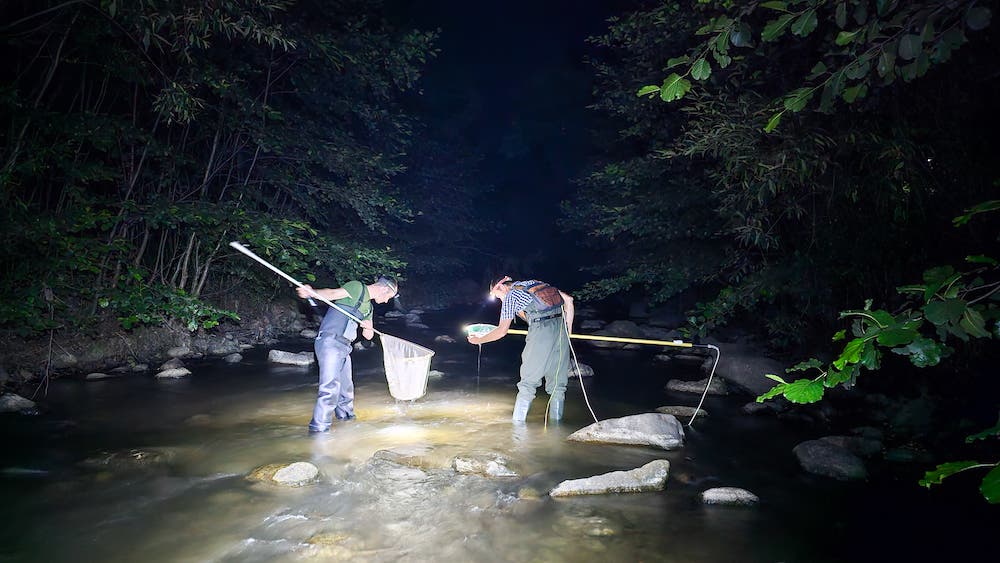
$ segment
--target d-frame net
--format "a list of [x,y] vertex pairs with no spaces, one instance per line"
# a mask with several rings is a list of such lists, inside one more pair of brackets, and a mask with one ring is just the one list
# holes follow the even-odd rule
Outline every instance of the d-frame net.
[[424,347],[390,335],[381,334],[385,371],[390,393],[396,400],[413,400],[421,397],[425,394],[430,364],[434,351]]

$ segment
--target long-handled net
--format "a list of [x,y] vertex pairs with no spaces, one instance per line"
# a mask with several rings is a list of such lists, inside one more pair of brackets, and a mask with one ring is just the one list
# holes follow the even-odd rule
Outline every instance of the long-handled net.
[[[431,359],[434,354],[432,350],[394,336],[383,333],[373,328],[374,332],[380,335],[382,345],[385,370],[390,393],[397,400],[416,400],[425,394]],[[298,287],[303,287],[301,283],[263,259],[241,244],[233,241],[230,246],[260,263],[286,279]],[[360,324],[359,319],[332,302],[313,292],[313,297],[336,309]]]

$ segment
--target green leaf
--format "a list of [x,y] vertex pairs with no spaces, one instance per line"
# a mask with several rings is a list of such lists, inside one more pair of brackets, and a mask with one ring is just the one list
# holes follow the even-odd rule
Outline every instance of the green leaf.
[[787,384],[787,382],[779,376],[772,374],[765,374],[766,378],[770,379],[782,384]]
[[1000,466],[995,466],[983,479],[980,489],[984,497],[989,503],[994,504],[1000,503]]
[[971,29],[975,31],[982,30],[989,26],[991,18],[991,11],[985,7],[977,6],[972,8],[967,12],[966,19],[966,25]]
[[842,29],[846,27],[847,21],[846,2],[841,2],[836,6],[835,17],[835,21],[836,25]]
[[867,92],[867,84],[863,83],[847,88],[843,91],[842,97],[848,104],[853,103],[858,98],[863,98]]
[[1000,436],[1000,419],[997,423],[992,427],[975,434],[966,437],[965,442],[968,443],[972,443],[978,440],[983,439]]
[[772,398],[776,396],[781,395],[788,384],[777,384],[771,389],[763,394],[759,395],[755,400],[756,402],[761,403],[768,399]]
[[718,64],[721,69],[725,69],[732,61],[731,57],[719,51],[713,51],[712,53],[714,58]]
[[912,364],[918,367],[927,367],[937,365],[940,361],[943,354],[943,348],[941,344],[928,338],[919,337],[905,347],[893,348],[892,352],[901,355],[908,356]]
[[676,73],[673,73],[664,80],[660,90],[660,96],[662,100],[668,102],[680,99],[691,89],[691,82]]
[[857,363],[864,345],[865,340],[861,338],[856,338],[848,342],[840,356],[832,364],[839,370],[843,370],[848,363]]
[[929,488],[933,485],[940,484],[945,478],[981,464],[975,461],[960,461],[956,462],[948,462],[940,464],[934,469],[926,472],[924,478],[919,481],[919,485]]
[[856,30],[854,31],[840,31],[837,36],[835,40],[835,44],[839,46],[844,46],[854,41],[855,37],[859,34],[861,30]]
[[801,362],[785,370],[788,373],[795,371],[805,371],[809,369],[821,369],[823,365],[819,360],[815,358],[811,358],[811,359]]
[[929,303],[923,308],[925,318],[932,323],[936,325],[957,322],[965,311],[967,306],[965,300],[958,298],[951,298]]
[[979,204],[969,209],[967,209],[965,214],[953,219],[953,224],[956,226],[960,226],[969,222],[972,216],[981,213],[993,211],[1000,209],[1000,200],[991,200]]
[[895,65],[895,55],[884,49],[879,56],[876,66],[876,69],[880,77],[884,77],[892,73]]
[[804,37],[808,35],[816,29],[818,22],[815,9],[809,9],[795,20],[791,27],[791,30],[793,34],[800,37]]
[[761,39],[766,42],[775,41],[787,31],[789,25],[795,16],[790,14],[785,14],[774,20],[769,21],[765,26],[761,34]]
[[769,120],[764,129],[764,132],[771,133],[778,125],[780,123],[781,117],[784,112],[785,111],[781,111],[774,114]]
[[964,313],[962,319],[959,324],[969,335],[978,338],[986,338],[991,336],[990,332],[985,329],[985,321],[981,314],[974,309],[967,308]]
[[793,112],[798,112],[805,108],[809,100],[812,98],[814,90],[808,87],[803,87],[795,90],[788,94],[784,99],[783,104],[786,110],[789,110]]
[[814,403],[822,399],[825,391],[822,382],[805,379],[800,379],[786,385],[783,391],[784,396],[791,402],[799,404],[803,404]]
[[710,63],[704,58],[700,58],[691,66],[691,74],[694,79],[701,81],[705,80],[710,76],[712,71]]
[[854,369],[850,371],[843,371],[831,370],[823,381],[823,385],[828,388],[831,388],[851,380]]
[[827,71],[827,67],[824,62],[820,61],[814,66],[807,77],[807,80],[813,80],[826,73]]
[[668,70],[676,66],[689,62],[690,58],[686,55],[680,57],[670,58],[667,63],[666,68]]
[[783,1],[768,1],[760,4],[760,7],[768,8],[768,9],[780,11],[787,11],[787,3]]
[[866,369],[874,371],[880,368],[880,364],[881,354],[871,341],[869,341],[864,348],[858,363],[866,368]]
[[660,91],[660,87],[655,85],[648,85],[641,88],[637,93],[637,97],[640,97],[648,95],[653,94]]
[[919,35],[911,34],[905,34],[900,40],[898,51],[899,57],[905,60],[911,60],[915,59],[922,49],[922,40]]
[[877,336],[877,340],[880,345],[888,347],[898,346],[908,344],[920,335],[916,330],[896,327],[881,331]]
[[994,266],[998,265],[998,261],[991,257],[983,255],[970,255],[965,258],[966,262],[982,264],[986,264]]

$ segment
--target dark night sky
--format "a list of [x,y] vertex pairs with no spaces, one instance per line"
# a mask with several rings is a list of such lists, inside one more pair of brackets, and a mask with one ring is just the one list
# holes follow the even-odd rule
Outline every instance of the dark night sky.
[[591,71],[582,61],[591,48],[584,39],[604,31],[606,19],[614,13],[612,2],[549,1],[488,3],[455,1],[409,2],[400,0],[386,5],[397,24],[422,29],[442,29],[438,43],[441,53],[429,63],[421,84],[426,112],[447,120],[465,146],[473,146],[484,156],[482,181],[496,187],[492,208],[481,210],[484,220],[500,220],[506,225],[502,239],[512,246],[504,252],[501,241],[484,241],[482,249],[520,256],[530,262],[509,274],[540,278],[568,289],[584,280],[577,272],[583,253],[558,228],[559,202],[570,194],[573,179],[584,171],[590,147],[590,127],[597,114],[585,108],[591,101]]

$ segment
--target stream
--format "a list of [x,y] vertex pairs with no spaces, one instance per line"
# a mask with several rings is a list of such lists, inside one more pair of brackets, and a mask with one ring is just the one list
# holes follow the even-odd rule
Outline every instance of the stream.
[[[461,315],[446,311],[424,315],[430,330],[410,330],[400,321],[375,320],[378,329],[435,349],[427,395],[413,402],[396,402],[388,393],[379,345],[353,353],[357,420],[336,423],[330,433],[310,436],[306,431],[316,393],[317,367],[277,366],[266,361],[269,347],[295,352],[312,350],[312,340],[295,339],[247,350],[239,365],[210,359],[184,361],[194,375],[180,380],[157,380],[149,374],[97,381],[53,380],[39,416],[0,415],[0,522],[0,561],[666,561],[670,562],[951,560],[988,556],[999,521],[997,508],[983,502],[974,479],[961,478],[929,492],[915,484],[926,467],[904,465],[875,470],[867,483],[842,483],[803,472],[790,451],[797,442],[823,435],[767,416],[742,414],[746,396],[708,397],[704,407],[711,415],[688,428],[684,448],[669,452],[649,447],[584,444],[564,440],[567,435],[592,422],[579,381],[570,380],[564,421],[544,425],[545,393],[540,389],[524,427],[510,424],[523,337],[511,336],[483,347],[482,355],[460,335]],[[594,367],[595,376],[583,380],[591,406],[600,419],[652,411],[657,405],[696,405],[699,396],[664,392],[666,380],[702,378],[693,365],[653,362],[652,351],[602,350],[576,343],[579,360]],[[553,499],[544,494],[563,480],[635,468],[657,459],[670,460],[670,477],[663,492]],[[308,461],[320,469],[320,481],[298,489],[250,482],[244,477],[261,464]],[[454,456],[493,452],[509,457],[519,477],[500,479],[454,473],[449,462]],[[738,508],[702,505],[698,493],[712,486],[742,487],[762,498],[759,506]],[[424,460],[420,468],[373,459],[375,452],[388,449]],[[438,334],[452,335],[456,343],[434,343]],[[493,311],[473,321],[495,322]]]

